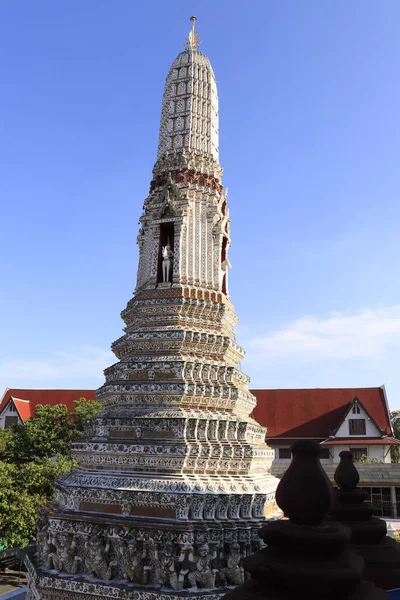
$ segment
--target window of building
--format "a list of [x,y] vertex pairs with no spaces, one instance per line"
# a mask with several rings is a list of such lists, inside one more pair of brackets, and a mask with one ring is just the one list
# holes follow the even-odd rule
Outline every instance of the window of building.
[[399,515],[400,515],[400,487],[396,487],[395,489],[396,501],[396,514]]
[[363,487],[362,489],[368,493],[370,501],[374,506],[376,510],[376,515],[383,517],[394,517],[394,506],[392,505],[391,498],[390,487]]
[[352,409],[352,413],[355,414],[360,414],[361,411],[359,406],[358,405],[354,405]]
[[350,446],[350,451],[353,455],[354,461],[361,461],[363,456],[367,457],[368,455],[368,449],[365,447],[359,447],[351,448]]
[[282,459],[291,459],[291,453],[290,448],[279,448],[279,458]]
[[18,423],[18,417],[16,416],[6,416],[5,419],[5,429],[6,429]]
[[366,424],[365,419],[349,419],[349,435],[365,435],[366,433]]
[[329,459],[330,457],[330,453],[329,448],[325,447],[321,447],[320,458],[323,459]]

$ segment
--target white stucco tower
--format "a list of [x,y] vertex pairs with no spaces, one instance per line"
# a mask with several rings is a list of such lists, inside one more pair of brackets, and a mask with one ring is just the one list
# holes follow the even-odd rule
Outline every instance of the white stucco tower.
[[194,32],[191,31],[185,52],[180,53],[171,66],[166,81],[162,105],[157,161],[154,167],[150,195],[146,201],[144,214],[141,218],[142,227],[138,239],[140,251],[139,266],[136,291],[164,287],[162,276],[162,247],[170,242],[173,255],[169,280],[173,287],[182,286],[194,286],[203,290],[227,293],[227,270],[229,266],[227,255],[230,241],[229,232],[229,216],[221,183],[222,170],[219,164],[218,143],[218,100],[215,76],[208,58],[195,48]]
[[162,105],[158,153],[149,192],[140,218],[138,275],[135,292],[121,315],[125,323],[124,335],[111,346],[118,360],[105,371],[106,382],[96,393],[105,410],[93,423],[84,440],[73,447],[79,466],[56,482],[56,500],[42,513],[38,525],[38,553],[28,560],[30,598],[45,600],[85,600],[91,598],[115,598],[127,600],[153,600],[186,597],[215,599],[245,578],[241,561],[259,545],[258,529],[275,508],[274,496],[277,480],[267,474],[274,454],[265,444],[265,430],[249,416],[256,402],[248,388],[249,379],[238,367],[244,353],[235,340],[233,329],[237,321],[228,293],[230,230],[226,195],[222,189],[218,150],[218,98],[214,73],[207,57],[199,51],[193,19],[185,50],[174,61],[167,76]]

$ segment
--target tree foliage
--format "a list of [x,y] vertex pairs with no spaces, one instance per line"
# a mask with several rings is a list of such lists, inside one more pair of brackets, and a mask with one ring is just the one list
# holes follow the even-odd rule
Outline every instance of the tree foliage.
[[22,548],[29,543],[33,538],[39,507],[54,496],[54,481],[58,477],[75,466],[75,461],[60,456],[57,460],[45,458],[37,462],[29,462],[17,465],[0,461],[0,533],[1,545],[8,548],[17,546]]
[[35,415],[23,424],[17,424],[4,431],[4,438],[0,443],[0,460],[20,464],[43,458],[60,455],[72,458],[71,443],[78,440],[82,435],[89,420],[102,410],[102,405],[96,401],[89,401],[82,398],[74,402],[74,411],[69,414],[66,405],[40,405],[36,407]]
[[359,457],[359,458],[354,460],[355,463],[364,464],[376,464],[381,463],[384,462],[376,457],[370,458],[366,455],[364,454]]
[[14,465],[0,461],[0,535],[1,545],[7,548],[17,546],[22,547],[28,544],[32,538],[37,517],[37,512],[41,498],[34,494],[29,494],[23,485],[21,488],[17,484],[15,478],[15,469]]
[[[392,429],[394,434],[394,437],[400,440],[400,410],[395,410],[390,413]],[[395,463],[399,463],[400,454],[398,446],[391,446],[391,461]]]
[[396,438],[400,439],[400,410],[395,410],[391,412],[391,423],[394,435]]
[[0,541],[5,547],[25,546],[33,539],[38,510],[40,506],[53,498],[55,479],[77,465],[71,453],[71,443],[81,437],[90,419],[102,410],[102,406],[99,402],[89,401],[82,398],[74,402],[74,411],[69,414],[66,405],[44,406],[37,406],[34,416],[27,420],[23,425],[17,424],[6,430],[0,430]]

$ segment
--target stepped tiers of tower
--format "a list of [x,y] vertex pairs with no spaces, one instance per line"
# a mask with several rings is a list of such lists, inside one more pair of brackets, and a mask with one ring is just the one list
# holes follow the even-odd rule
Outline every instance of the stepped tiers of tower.
[[168,75],[163,100],[158,154],[149,197],[145,200],[138,239],[139,263],[135,293],[122,314],[125,324],[124,335],[111,346],[118,361],[105,370],[105,383],[96,394],[105,411],[93,420],[83,440],[73,446],[78,467],[56,481],[56,499],[42,511],[37,530],[37,554],[28,559],[30,599],[54,600],[105,598],[156,600],[186,596],[217,599],[229,587],[244,581],[243,558],[259,547],[258,530],[267,518],[276,518],[275,491],[278,481],[268,473],[274,453],[265,443],[265,430],[249,416],[257,402],[248,389],[249,379],[238,366],[245,353],[235,340],[234,327],[238,321],[228,295],[229,214],[220,182],[222,171],[218,161],[218,101],[214,74],[207,58],[196,49],[196,34],[192,31],[188,48],[176,58]]

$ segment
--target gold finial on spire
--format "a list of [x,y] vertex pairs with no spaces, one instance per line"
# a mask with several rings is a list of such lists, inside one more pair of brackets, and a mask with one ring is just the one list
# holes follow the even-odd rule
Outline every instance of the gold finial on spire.
[[196,16],[192,16],[191,15],[190,20],[192,22],[192,26],[187,38],[186,39],[185,43],[185,47],[187,50],[191,50],[193,51],[197,50],[201,43],[201,40],[199,34],[194,30],[197,19]]

